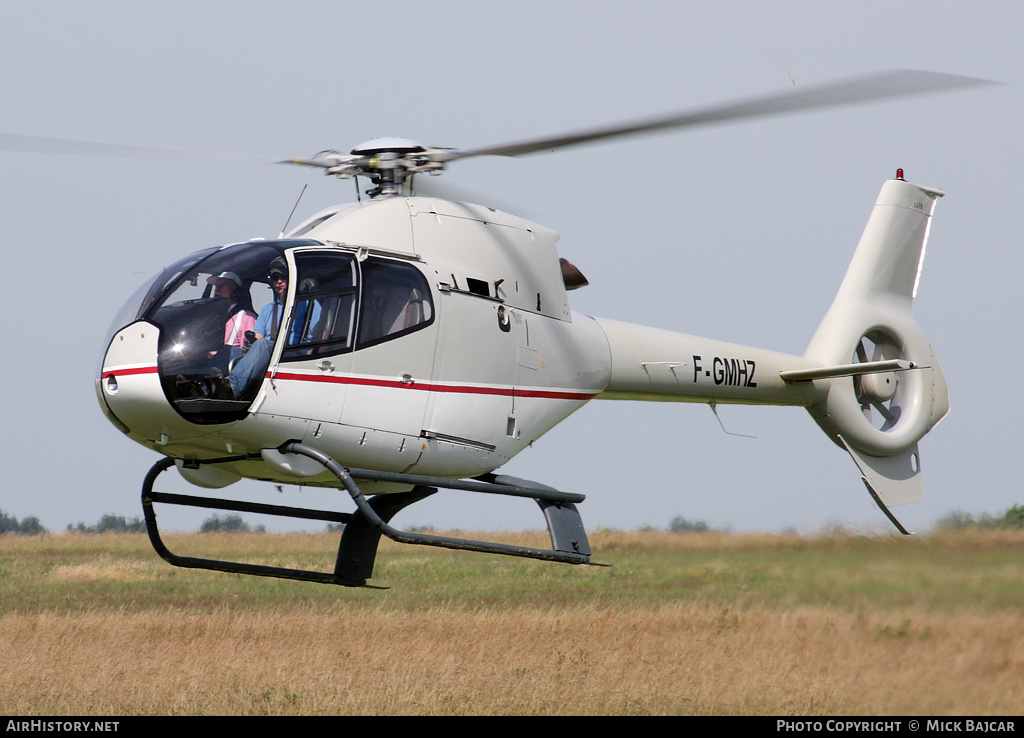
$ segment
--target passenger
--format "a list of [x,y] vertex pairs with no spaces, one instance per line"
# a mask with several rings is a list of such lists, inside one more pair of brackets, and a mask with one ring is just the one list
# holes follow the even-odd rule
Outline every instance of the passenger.
[[235,272],[224,272],[218,275],[209,277],[207,282],[214,286],[214,296],[229,299],[228,320],[225,326],[224,345],[242,348],[246,332],[253,330],[258,316],[252,308],[250,295],[243,287],[242,279]]

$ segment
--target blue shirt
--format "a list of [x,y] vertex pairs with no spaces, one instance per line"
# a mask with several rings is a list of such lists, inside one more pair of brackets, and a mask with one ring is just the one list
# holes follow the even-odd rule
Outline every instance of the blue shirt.
[[[283,307],[279,302],[275,301],[268,304],[261,309],[253,330],[259,336],[276,338],[276,335],[271,337],[275,307],[277,311],[277,328],[280,329],[283,318]],[[289,345],[295,345],[302,342],[302,329],[305,322],[306,313],[309,308],[309,301],[303,301],[298,305],[290,334]],[[311,328],[315,326],[320,316],[320,305],[314,301]]]

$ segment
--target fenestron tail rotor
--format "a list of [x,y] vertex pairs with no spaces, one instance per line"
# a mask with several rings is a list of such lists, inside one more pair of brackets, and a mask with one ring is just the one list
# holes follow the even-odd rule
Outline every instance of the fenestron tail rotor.
[[[858,375],[853,378],[855,392],[865,418],[879,431],[889,431],[897,425],[902,414],[899,371],[889,371]],[[873,331],[862,336],[856,348],[853,359],[855,363],[861,363],[891,360],[907,359],[902,348],[892,336],[882,331]]]

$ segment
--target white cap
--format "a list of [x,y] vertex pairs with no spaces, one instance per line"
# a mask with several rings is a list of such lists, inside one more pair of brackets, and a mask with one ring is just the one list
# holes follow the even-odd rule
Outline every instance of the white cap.
[[211,276],[207,279],[208,284],[214,285],[218,280],[227,279],[235,282],[240,288],[242,285],[242,280],[235,272],[222,272],[222,274]]

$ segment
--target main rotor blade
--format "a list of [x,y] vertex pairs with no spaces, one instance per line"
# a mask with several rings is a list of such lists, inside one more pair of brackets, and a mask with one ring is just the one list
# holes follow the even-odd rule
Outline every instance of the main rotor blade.
[[994,83],[988,80],[913,70],[898,70],[877,75],[811,88],[800,92],[766,96],[747,101],[699,110],[679,113],[556,136],[475,149],[451,152],[449,159],[488,155],[515,156],[581,144],[616,137],[645,134],[670,129],[819,108],[829,107]]
[[0,133],[0,150],[16,152],[54,154],[86,155],[112,157],[142,158],[189,161],[203,161],[233,163],[273,163],[278,160],[272,158],[209,152],[198,152],[64,139]]

